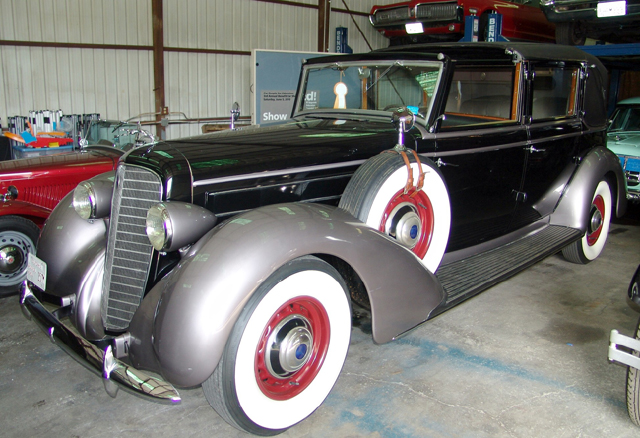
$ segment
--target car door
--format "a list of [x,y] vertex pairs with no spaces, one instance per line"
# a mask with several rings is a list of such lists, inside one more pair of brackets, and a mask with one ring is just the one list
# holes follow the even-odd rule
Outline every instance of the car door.
[[555,207],[562,193],[563,188],[572,174],[575,167],[579,137],[583,131],[579,108],[581,65],[561,63],[540,63],[532,65],[528,83],[530,97],[527,111],[529,143],[525,149],[526,168],[522,187],[518,195],[517,209],[509,228],[516,229],[550,214]]
[[447,251],[454,251],[473,246],[500,236],[505,233],[515,208],[514,192],[520,187],[523,174],[524,159],[523,150],[527,142],[526,128],[520,121],[521,68],[518,64],[503,67],[489,66],[458,67],[454,72],[442,123],[436,135],[436,154],[434,158],[444,176],[449,192],[452,214],[451,231]]

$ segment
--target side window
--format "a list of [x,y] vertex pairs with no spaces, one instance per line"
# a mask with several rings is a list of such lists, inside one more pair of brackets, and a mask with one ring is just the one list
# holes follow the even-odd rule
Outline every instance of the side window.
[[539,68],[535,70],[535,76],[533,81],[532,108],[532,120],[537,120],[562,117],[571,117],[576,115],[576,96],[578,73],[578,68]]
[[445,110],[445,118],[442,125],[443,128],[452,127],[471,126],[517,120],[518,113],[517,108],[517,99],[518,83],[516,79],[519,68],[513,67],[475,67],[473,68],[458,68],[454,73]]

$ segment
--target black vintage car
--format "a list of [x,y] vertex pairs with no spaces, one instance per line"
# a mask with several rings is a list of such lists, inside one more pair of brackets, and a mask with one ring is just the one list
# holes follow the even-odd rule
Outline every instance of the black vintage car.
[[[452,44],[392,48],[358,55],[337,55],[309,60],[303,66],[291,121],[282,125],[248,128],[152,144],[127,152],[116,171],[83,182],[54,211],[46,223],[21,296],[23,308],[62,348],[103,378],[110,395],[120,387],[157,399],[180,401],[176,387],[202,386],[209,402],[226,421],[242,430],[263,435],[277,434],[307,417],[321,404],[337,380],[348,351],[351,327],[351,302],[371,309],[373,341],[389,342],[445,310],[546,257],[560,251],[572,262],[589,263],[603,251],[611,217],[624,214],[626,204],[624,179],[618,158],[606,148],[606,71],[597,59],[573,47],[502,43]],[[55,313],[42,306],[42,300],[59,304]]]

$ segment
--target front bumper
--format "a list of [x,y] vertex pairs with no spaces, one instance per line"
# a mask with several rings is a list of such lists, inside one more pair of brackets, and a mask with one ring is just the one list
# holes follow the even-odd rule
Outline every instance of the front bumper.
[[616,330],[612,330],[610,336],[610,344],[608,352],[608,357],[609,361],[615,362],[638,369],[640,369],[640,357],[636,356],[629,352],[619,349],[620,346],[640,352],[640,340],[623,335],[622,335]]
[[179,394],[171,384],[159,378],[154,377],[134,368],[118,359],[114,355],[110,344],[103,350],[82,337],[72,328],[61,322],[55,312],[48,311],[33,293],[29,284],[26,280],[21,287],[20,301],[22,310],[27,318],[34,321],[49,337],[52,342],[57,345],[82,365],[99,376],[103,377],[106,391],[114,398],[119,387],[138,395],[155,400],[176,403],[181,401]]

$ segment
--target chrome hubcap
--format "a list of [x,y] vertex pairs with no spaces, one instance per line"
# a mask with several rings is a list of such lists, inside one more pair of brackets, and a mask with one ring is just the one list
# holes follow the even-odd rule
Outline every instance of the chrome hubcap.
[[602,213],[598,208],[594,206],[592,209],[591,214],[590,226],[589,233],[593,233],[601,227],[603,223],[603,218]]
[[20,270],[24,262],[25,257],[24,253],[20,247],[11,244],[0,248],[0,273],[4,275],[9,275],[14,273]]
[[269,372],[276,378],[286,378],[302,368],[310,357],[312,352],[313,338],[309,321],[301,315],[291,315],[279,322],[268,339],[265,360]]
[[390,236],[395,238],[401,244],[411,249],[415,247],[421,235],[421,222],[419,217],[412,204],[406,203],[401,203],[392,210],[385,224],[385,232]]

